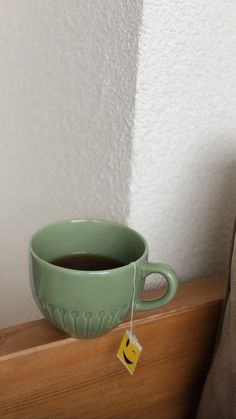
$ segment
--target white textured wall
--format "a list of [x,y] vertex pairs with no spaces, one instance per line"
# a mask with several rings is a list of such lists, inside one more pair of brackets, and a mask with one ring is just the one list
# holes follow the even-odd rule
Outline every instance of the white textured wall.
[[[141,231],[149,242],[151,259],[171,263],[183,279],[219,272],[224,270],[232,219],[236,204],[236,34],[235,25],[236,13],[234,0],[209,2],[192,0],[168,1],[144,0],[141,29],[142,1],[109,0],[0,0],[0,186],[1,190],[0,245],[0,327],[32,319],[39,316],[29,290],[27,252],[29,238],[36,228],[57,219],[73,217],[104,217],[126,222]],[[137,42],[139,36],[138,76],[136,84]]]
[[28,242],[31,235],[38,227],[58,219],[81,217],[100,217],[125,221],[128,211],[128,185],[130,168],[131,136],[136,69],[137,35],[141,12],[139,2],[87,0],[0,0],[0,179],[1,201],[0,232],[0,327],[33,319],[38,313],[29,290],[28,265]]
[[131,193],[129,223],[144,233],[150,245],[150,258],[172,264],[183,279],[218,273],[224,270],[229,247],[229,239],[232,228],[232,219],[236,206],[236,4],[233,0],[229,1],[217,0],[213,2],[187,0],[159,2],[155,0],[144,0],[142,35],[140,39],[135,119],[134,124]]

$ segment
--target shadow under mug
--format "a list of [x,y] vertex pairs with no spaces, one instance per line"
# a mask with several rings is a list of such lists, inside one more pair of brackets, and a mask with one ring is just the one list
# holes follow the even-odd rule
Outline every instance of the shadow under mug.
[[[30,253],[30,275],[32,292],[37,305],[45,317],[56,327],[70,336],[78,338],[94,338],[102,335],[120,324],[131,310],[134,288],[134,311],[144,311],[156,309],[168,303],[174,296],[177,290],[178,282],[175,272],[167,265],[160,263],[148,263],[148,248],[145,239],[138,233],[125,225],[103,220],[67,220],[51,224],[38,231],[31,240]],[[56,266],[49,262],[53,259],[76,252],[94,253],[121,260],[125,265],[112,269],[93,271],[74,270]],[[168,283],[167,291],[163,296],[150,300],[142,300],[141,297],[146,277],[153,273],[158,273],[164,276]]]

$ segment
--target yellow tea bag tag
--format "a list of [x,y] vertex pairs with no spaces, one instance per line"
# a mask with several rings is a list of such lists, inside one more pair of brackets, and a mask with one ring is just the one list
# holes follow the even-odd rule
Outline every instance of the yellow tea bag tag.
[[131,375],[133,375],[135,369],[140,355],[142,350],[142,346],[139,343],[135,335],[134,335],[128,330],[126,330],[117,353],[117,356],[122,363],[127,368]]

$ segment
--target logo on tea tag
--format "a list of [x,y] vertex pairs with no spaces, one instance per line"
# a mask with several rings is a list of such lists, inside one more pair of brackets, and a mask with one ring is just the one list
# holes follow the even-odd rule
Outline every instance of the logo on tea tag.
[[127,330],[124,335],[121,343],[117,353],[117,356],[122,363],[127,368],[131,375],[133,375],[135,369],[140,355],[142,350],[142,346],[139,343],[135,335],[134,335],[128,330]]

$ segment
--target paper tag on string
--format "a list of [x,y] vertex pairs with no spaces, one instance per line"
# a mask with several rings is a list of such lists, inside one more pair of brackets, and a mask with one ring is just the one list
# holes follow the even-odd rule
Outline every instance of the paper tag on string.
[[126,330],[117,353],[117,356],[130,373],[132,376],[134,372],[140,356],[142,350],[142,346],[139,343],[135,335],[134,335],[128,330]]
[[133,261],[132,264],[134,269],[133,274],[133,287],[131,307],[131,311],[130,330],[126,330],[117,353],[117,356],[130,373],[133,375],[140,355],[143,347],[139,343],[137,337],[133,333],[133,318],[135,303],[135,294],[136,272],[136,265]]

